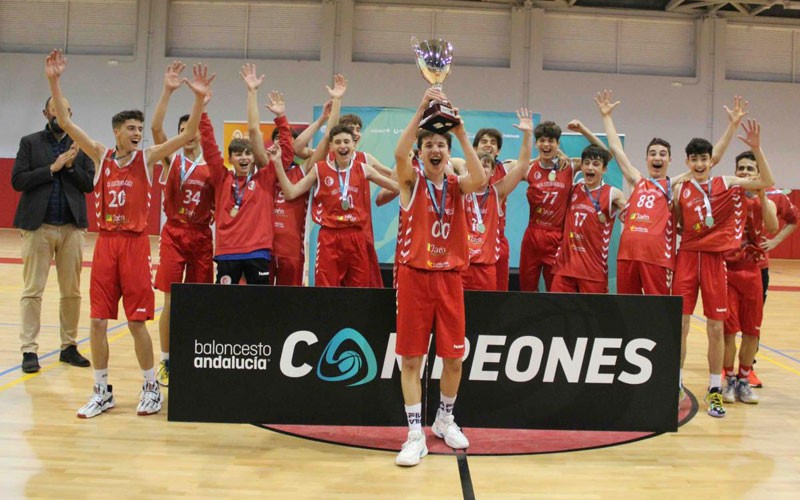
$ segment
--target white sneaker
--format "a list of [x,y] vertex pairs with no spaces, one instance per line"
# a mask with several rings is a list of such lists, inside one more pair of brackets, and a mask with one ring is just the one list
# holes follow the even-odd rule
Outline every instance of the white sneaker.
[[750,384],[749,383],[748,379],[739,379],[736,388],[736,395],[741,402],[749,404],[759,404],[759,397],[753,392]]
[[455,424],[453,415],[441,416],[437,414],[437,417],[432,427],[432,430],[435,436],[442,438],[448,446],[454,449],[465,449],[469,447],[469,442],[459,427]]
[[724,403],[735,403],[736,397],[736,388],[737,384],[736,381],[736,377],[725,376],[725,385],[722,389],[722,396]]
[[398,466],[414,466],[418,464],[422,458],[428,454],[428,450],[426,444],[426,438],[422,431],[414,430],[408,432],[407,440],[402,446],[401,450],[398,454],[395,461]]
[[111,385],[103,386],[105,385],[95,384],[93,390],[93,394],[87,403],[77,411],[77,417],[85,419],[92,418],[114,407],[115,403]]
[[150,415],[158,413],[161,409],[163,400],[158,383],[154,381],[152,382],[146,382],[143,386],[142,392],[140,397],[140,401],[137,407],[137,415],[142,416]]

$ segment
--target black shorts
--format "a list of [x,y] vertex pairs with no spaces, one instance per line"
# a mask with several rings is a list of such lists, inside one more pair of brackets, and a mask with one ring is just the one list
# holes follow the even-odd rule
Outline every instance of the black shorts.
[[229,260],[216,260],[217,266],[216,284],[239,284],[243,274],[247,284],[260,285],[268,285],[271,283],[270,276],[270,259],[264,258],[249,258],[251,259]]

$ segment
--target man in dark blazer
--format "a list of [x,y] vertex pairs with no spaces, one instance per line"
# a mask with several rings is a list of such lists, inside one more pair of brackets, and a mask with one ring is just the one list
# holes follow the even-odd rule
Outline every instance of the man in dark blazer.
[[21,332],[22,370],[28,374],[40,370],[37,338],[40,330],[42,297],[49,273],[51,260],[55,260],[60,292],[60,305],[59,309],[61,345],[60,361],[76,366],[87,367],[91,364],[77,350],[77,330],[81,303],[80,278],[85,232],[88,225],[85,194],[93,190],[94,165],[91,159],[77,149],[72,140],[58,125],[53,104],[48,97],[43,114],[47,122],[45,130],[22,137],[12,172],[12,187],[22,193],[13,224],[21,230],[24,289],[21,299]]

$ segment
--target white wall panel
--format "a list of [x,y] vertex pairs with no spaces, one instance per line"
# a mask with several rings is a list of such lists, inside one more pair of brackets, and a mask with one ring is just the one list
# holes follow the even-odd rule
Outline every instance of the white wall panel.
[[776,27],[765,27],[752,25],[728,23],[726,38],[726,78],[736,80],[775,81],[792,81],[795,30],[790,28]]
[[454,47],[454,64],[468,66],[509,67],[511,48],[511,10],[439,9],[424,7],[403,7],[356,4],[353,27],[353,60],[357,62],[413,62],[410,41],[413,35],[420,39],[441,38],[451,42]]

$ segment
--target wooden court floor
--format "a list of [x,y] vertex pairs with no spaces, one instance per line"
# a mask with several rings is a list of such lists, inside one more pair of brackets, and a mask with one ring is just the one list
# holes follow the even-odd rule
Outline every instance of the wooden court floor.
[[[40,343],[41,373],[26,375],[21,372],[18,334],[21,273],[18,232],[0,229],[0,443],[0,498],[377,498],[464,498],[462,478],[456,456],[430,455],[412,470],[394,466],[394,453],[357,449],[305,440],[246,425],[167,423],[166,410],[149,418],[134,415],[141,379],[125,323],[110,322],[110,382],[114,384],[118,407],[92,420],[78,420],[74,413],[88,399],[93,381],[90,369],[77,368],[58,363],[58,291],[53,269],[44,300]],[[729,404],[727,418],[713,419],[701,411],[677,432],[614,447],[544,455],[467,457],[470,482],[476,498],[800,498],[800,268],[800,261],[773,261],[772,284],[783,291],[770,291],[762,333],[762,348],[757,369],[764,383],[760,405]],[[705,325],[697,318],[692,325],[685,380],[690,390],[701,399],[707,383]],[[84,269],[80,341],[88,338],[88,269]],[[88,237],[84,258],[89,261],[95,238]],[[158,326],[156,321],[147,324],[157,347]],[[157,259],[156,242],[153,238],[153,257]],[[89,356],[87,342],[80,349]]]

